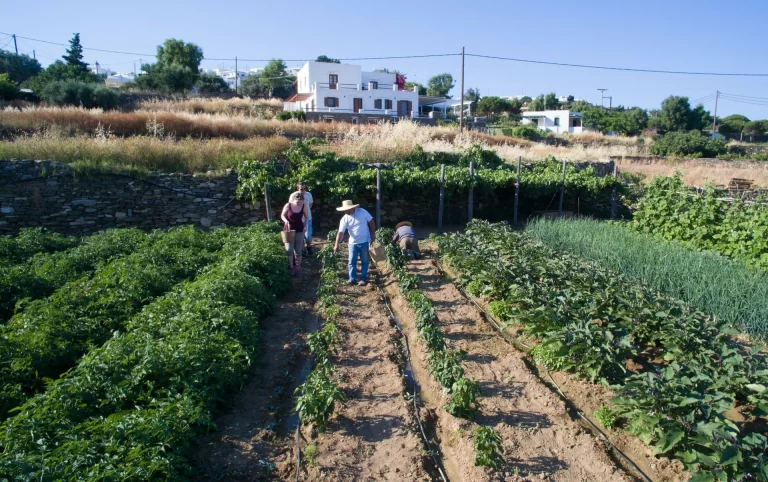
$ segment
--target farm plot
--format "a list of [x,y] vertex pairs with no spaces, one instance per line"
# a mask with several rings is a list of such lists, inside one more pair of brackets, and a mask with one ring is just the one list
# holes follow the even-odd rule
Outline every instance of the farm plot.
[[766,413],[768,367],[763,356],[732,341],[732,329],[679,301],[664,296],[598,266],[552,250],[503,225],[474,222],[469,225],[466,234],[438,237],[441,256],[461,277],[460,281],[471,294],[489,299],[492,314],[537,343],[531,352],[537,361],[554,370],[574,372],[591,381],[610,386],[615,397],[594,416],[606,426],[618,426],[653,447],[653,454],[678,459],[693,475],[692,480],[768,480],[765,461],[766,437],[761,433]]
[[[553,392],[540,382],[526,365],[522,354],[510,349],[482,320],[478,311],[468,303],[451,283],[443,279],[427,258],[404,265],[397,261],[399,250],[389,249],[389,264],[395,269],[387,281],[387,288],[407,336],[420,342],[411,344],[414,371],[422,389],[421,394],[426,406],[423,410],[425,420],[430,420],[441,451],[449,480],[521,480],[542,479],[564,481],[616,481],[631,480],[609,457],[599,442],[569,417],[563,404]],[[465,386],[476,387],[468,392]]]
[[27,228],[22,230],[15,236],[0,236],[0,267],[10,266],[22,263],[36,254],[41,253],[51,253],[69,248],[75,246],[79,243],[79,239],[65,236],[60,234],[48,231],[42,228]]
[[297,393],[297,410],[303,422],[304,454],[307,459],[303,466],[304,480],[432,480],[427,467],[429,459],[424,453],[417,426],[409,409],[409,401],[403,397],[405,383],[397,362],[399,348],[381,299],[372,286],[364,288],[339,283],[331,247],[327,246],[321,254],[325,266],[319,290],[319,307],[325,319],[323,330],[310,336],[308,342],[318,364]]
[[[187,260],[186,269],[199,273],[194,280],[176,284],[152,300],[109,335],[102,345],[91,348],[73,368],[23,405],[17,413],[0,427],[0,475],[10,479],[41,480],[49,478],[68,480],[163,480],[187,478],[191,475],[190,457],[194,440],[213,426],[213,416],[244,381],[260,345],[259,320],[271,311],[277,295],[285,291],[288,284],[284,253],[271,227],[258,226],[201,236],[200,245],[218,245],[206,236],[218,237],[219,251],[208,256],[209,266],[204,269],[196,259],[206,249],[170,257],[176,261]],[[160,263],[162,257],[175,254],[166,250],[157,253],[154,263]]]

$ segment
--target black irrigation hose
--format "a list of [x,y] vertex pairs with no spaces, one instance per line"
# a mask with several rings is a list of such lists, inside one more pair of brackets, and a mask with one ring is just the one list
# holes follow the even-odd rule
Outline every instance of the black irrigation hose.
[[[442,465],[436,456],[425,430],[419,413],[418,398],[419,400],[418,387],[413,372],[411,377],[412,383],[412,397],[414,408],[414,416],[418,424],[425,444],[435,466],[444,482],[448,482],[448,479],[443,470]],[[394,328],[398,331],[405,341],[406,354],[408,363],[412,365],[411,358],[411,354],[407,335],[400,329],[400,322],[392,308],[388,297],[381,287],[380,280],[380,275],[381,271],[378,267],[378,263],[372,260],[373,264],[377,267],[379,274],[377,277],[376,287],[380,294],[382,300],[394,322]]]
[[[567,397],[553,378],[546,364],[542,364],[550,381],[566,404],[572,410],[584,421],[591,427],[592,431],[601,437],[604,441],[608,443],[614,452],[642,478],[646,482],[653,482],[650,478],[628,457],[615,445],[603,431],[581,412],[571,400]],[[464,297],[468,300],[483,314],[485,319],[498,331],[502,338],[518,350],[522,351],[527,355],[532,347],[503,331],[502,324],[489,313],[468,293],[461,286],[456,283],[452,283]],[[441,262],[433,258],[433,262],[442,275],[446,275]]]

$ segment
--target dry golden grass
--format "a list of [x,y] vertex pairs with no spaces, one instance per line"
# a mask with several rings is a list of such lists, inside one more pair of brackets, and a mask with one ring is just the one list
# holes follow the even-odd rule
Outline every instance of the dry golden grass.
[[246,97],[229,99],[215,98],[197,98],[178,100],[170,100],[156,99],[139,102],[138,110],[153,112],[185,112],[195,114],[221,114],[225,115],[254,117],[258,119],[273,119],[276,112],[282,111],[283,103],[282,99],[258,99]]
[[278,136],[266,137],[256,137],[241,141],[223,139],[197,140],[187,138],[178,141],[147,136],[136,136],[128,138],[104,137],[69,137],[63,138],[37,135],[17,138],[13,141],[0,141],[0,159],[45,159],[77,164],[85,169],[140,170],[195,173],[234,167],[240,159],[268,160],[277,156],[288,148],[290,142],[287,138]]
[[684,182],[689,185],[702,186],[707,184],[722,185],[727,185],[732,178],[750,179],[759,187],[768,187],[768,162],[750,161],[708,160],[667,160],[657,159],[635,160],[619,159],[617,163],[621,171],[639,174],[645,176],[644,182],[648,182],[656,177],[674,175],[677,171],[681,172]]

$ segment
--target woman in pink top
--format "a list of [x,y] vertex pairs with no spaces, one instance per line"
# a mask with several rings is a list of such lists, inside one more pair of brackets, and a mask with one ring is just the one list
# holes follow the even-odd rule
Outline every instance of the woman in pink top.
[[296,235],[292,243],[285,243],[286,253],[288,257],[290,275],[301,275],[301,259],[304,242],[304,238],[303,234],[307,228],[302,219],[309,219],[309,213],[307,208],[304,204],[304,198],[301,192],[295,192],[290,197],[289,201],[284,207],[281,214],[281,219],[285,222],[284,231],[295,231]]

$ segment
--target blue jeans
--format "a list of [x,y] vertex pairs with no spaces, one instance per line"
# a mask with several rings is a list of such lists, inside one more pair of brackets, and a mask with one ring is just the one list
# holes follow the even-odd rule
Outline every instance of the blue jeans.
[[306,221],[307,230],[304,234],[305,240],[307,244],[310,243],[313,234],[312,219],[310,219]]
[[356,271],[357,257],[359,256],[361,260],[361,273],[360,280],[367,281],[367,277],[369,264],[369,242],[357,244],[349,244],[349,259],[348,266],[349,280],[356,281]]

